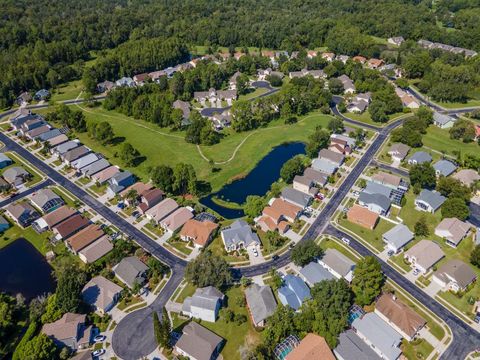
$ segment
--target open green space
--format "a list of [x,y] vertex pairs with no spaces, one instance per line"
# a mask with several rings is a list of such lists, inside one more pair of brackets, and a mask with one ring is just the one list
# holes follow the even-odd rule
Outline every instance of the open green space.
[[246,175],[273,147],[286,142],[297,141],[306,141],[317,125],[326,126],[331,116],[315,112],[300,118],[296,124],[286,125],[280,120],[274,121],[267,127],[247,132],[237,133],[230,129],[226,131],[227,136],[217,145],[200,147],[205,157],[218,164],[213,164],[202,157],[196,146],[185,142],[183,132],[177,132],[161,128],[153,124],[131,118],[114,111],[108,111],[99,107],[92,109],[83,108],[87,119],[95,121],[107,121],[111,124],[116,137],[115,142],[127,141],[133,145],[145,159],[141,164],[134,168],[125,167],[116,156],[118,145],[110,145],[104,146],[89,137],[86,133],[78,134],[79,139],[86,145],[96,151],[101,153],[112,163],[132,171],[143,180],[148,180],[148,168],[163,164],[173,166],[180,162],[192,164],[196,170],[198,178],[210,182],[214,191],[219,189],[226,183],[237,177]]
[[250,89],[248,90],[253,90],[243,95],[240,95],[238,100],[248,100],[257,97],[262,94],[266,93],[268,90],[265,88],[258,88],[254,89]]
[[49,233],[47,232],[40,234],[36,232],[30,227],[23,229],[16,225],[10,222],[12,226],[1,235],[0,245],[0,249],[8,245],[14,241],[20,238],[24,238],[30,242],[39,252],[45,255],[47,251],[51,250],[51,246],[49,246],[49,240],[48,242]]
[[117,306],[118,309],[123,311],[124,310],[128,307],[136,304],[140,304],[144,302],[141,296],[129,296],[127,297],[126,297],[119,302]]
[[453,155],[455,151],[459,151],[463,154],[467,154],[478,155],[480,152],[480,146],[475,142],[465,143],[460,140],[451,139],[449,133],[449,129],[441,129],[436,126],[431,126],[427,129],[427,133],[423,137],[423,142],[424,146],[428,147],[446,154]]
[[395,120],[402,117],[406,117],[410,115],[411,114],[401,112],[392,114],[388,116],[389,120],[385,123],[376,122],[372,120],[372,119],[368,109],[366,111],[360,114],[356,113],[352,113],[348,112],[342,114],[351,119],[379,127],[382,127]]
[[62,101],[69,100],[77,98],[83,89],[82,80],[75,80],[62,85],[55,89],[51,97],[51,100],[59,102]]
[[426,97],[432,102],[444,108],[449,109],[459,109],[480,106],[480,91],[478,90],[471,91],[468,95],[469,95],[470,99],[465,102],[451,102],[435,101],[430,98],[421,92],[414,84],[418,82],[418,79],[413,79],[409,82],[411,83],[410,87],[417,91],[419,93]]

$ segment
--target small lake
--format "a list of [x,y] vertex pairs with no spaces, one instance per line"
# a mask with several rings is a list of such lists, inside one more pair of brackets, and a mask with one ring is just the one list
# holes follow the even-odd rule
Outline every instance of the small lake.
[[40,295],[50,292],[54,292],[56,284],[52,276],[52,269],[42,254],[38,252],[36,248],[25,239],[17,239],[11,244],[0,250],[0,291],[8,293],[14,296],[20,292],[28,301]]
[[256,166],[246,177],[236,180],[231,183],[224,186],[221,190],[202,199],[200,202],[204,205],[212,209],[225,218],[230,219],[242,217],[244,215],[243,210],[232,209],[221,206],[213,202],[212,197],[216,197],[222,200],[239,204],[243,204],[249,195],[257,195],[262,196],[267,193],[272,183],[279,179],[281,168],[285,162],[294,156],[300,154],[305,154],[305,144],[301,142],[296,142],[279,145],[271,150]]

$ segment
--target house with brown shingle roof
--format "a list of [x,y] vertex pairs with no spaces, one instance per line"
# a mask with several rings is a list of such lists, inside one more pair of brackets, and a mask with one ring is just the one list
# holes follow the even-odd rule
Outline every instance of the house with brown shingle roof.
[[384,63],[384,61],[380,59],[370,58],[367,63],[367,67],[371,69],[376,69],[383,65]]
[[103,235],[102,237],[95,241],[78,252],[79,258],[85,263],[91,263],[99,259],[108,253],[113,249],[113,246],[109,239],[109,235]]
[[84,287],[81,293],[84,302],[89,305],[98,313],[102,315],[111,310],[119,298],[123,289],[119,286],[102,276],[96,276],[89,281]]
[[110,166],[92,175],[91,178],[97,183],[102,185],[112,178],[114,176],[120,172],[119,168],[115,166]]
[[159,225],[165,230],[170,233],[173,233],[182,227],[188,220],[193,218],[193,215],[191,211],[185,207],[179,208],[162,220],[160,221]]
[[86,315],[83,314],[67,313],[62,316],[62,318],[52,323],[45,324],[42,329],[42,333],[43,333],[53,340],[53,341],[57,346],[62,347],[66,346],[72,350],[75,350],[85,348],[89,346],[92,335],[92,326],[85,326]]
[[159,222],[170,214],[174,211],[179,208],[179,206],[176,201],[170,198],[166,198],[151,208],[146,211],[146,215],[149,220],[152,220],[158,223]]
[[284,234],[289,229],[290,225],[289,223],[293,223],[298,217],[303,210],[299,207],[282,199],[277,199],[273,200],[270,205],[264,208],[261,217],[257,219],[256,223],[264,232],[271,231],[275,231],[277,230],[280,234]]
[[476,280],[476,274],[469,265],[461,261],[456,259],[452,259],[446,263],[441,266],[433,275],[432,280],[446,289],[456,292],[463,291],[471,284]]
[[56,240],[61,240],[66,239],[71,236],[85,227],[89,224],[89,220],[81,215],[77,214],[72,216],[58,224],[55,225],[52,229]]
[[56,210],[51,212],[36,220],[33,225],[38,232],[41,232],[52,229],[52,227],[69,218],[77,213],[77,211],[67,206],[62,206]]
[[180,232],[180,238],[185,241],[192,241],[196,247],[202,248],[206,246],[212,238],[215,231],[219,225],[210,221],[203,221],[203,222],[193,219],[189,219],[183,226]]
[[315,359],[322,360],[335,360],[335,356],[333,354],[324,338],[318,335],[312,333],[308,333],[301,341],[299,345],[288,354],[285,358],[285,360],[311,360]]
[[454,178],[458,180],[468,187],[472,186],[475,182],[480,180],[480,176],[477,171],[470,169],[462,169],[452,176]]
[[162,201],[165,195],[165,193],[161,190],[157,188],[155,188],[150,190],[143,193],[140,199],[140,203],[137,207],[137,209],[141,214],[145,214],[146,211],[156,205],[161,201]]
[[104,235],[103,231],[99,226],[95,224],[91,224],[71,237],[67,241],[67,245],[71,251],[75,254],[89,245],[99,238]]
[[135,205],[130,203],[132,200],[127,197],[131,191],[132,191],[136,192],[137,196],[135,200],[136,201],[138,201],[144,193],[152,189],[153,189],[153,185],[149,184],[146,184],[142,182],[137,182],[129,186],[120,192],[119,194],[122,199],[124,199],[126,205],[130,206],[131,205]]
[[411,341],[426,324],[426,320],[414,311],[408,306],[399,300],[392,294],[383,294],[377,299],[375,306],[375,313],[404,337],[407,341]]
[[374,229],[379,219],[379,215],[378,214],[363,207],[358,205],[353,205],[347,213],[347,219],[353,223],[369,229]]
[[471,227],[469,224],[456,218],[445,218],[439,223],[435,229],[435,235],[436,235],[444,239],[447,245],[456,248],[461,241],[469,234]]

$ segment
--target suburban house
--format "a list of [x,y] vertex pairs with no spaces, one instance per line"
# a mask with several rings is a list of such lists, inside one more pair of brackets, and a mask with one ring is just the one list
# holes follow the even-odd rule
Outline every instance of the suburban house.
[[366,314],[362,317],[357,318],[353,321],[352,326],[357,335],[371,347],[382,359],[389,360],[395,360],[399,358],[402,352],[400,346],[403,337],[387,323],[375,313],[371,312]]
[[183,327],[181,336],[175,344],[174,349],[176,353],[194,360],[212,360],[216,359],[220,351],[223,341],[223,339],[208,329],[193,321],[192,321]]
[[377,69],[383,65],[384,65],[384,61],[380,59],[372,58],[367,61],[367,67],[371,69]]
[[42,333],[48,336],[58,347],[67,347],[72,350],[82,349],[89,347],[93,328],[91,325],[87,327],[85,324],[86,320],[86,315],[83,314],[67,313],[62,316],[62,318],[52,323],[43,324]]
[[111,90],[115,87],[115,83],[112,82],[107,80],[108,81],[101,82],[96,85],[96,91],[99,93],[103,93],[107,92]]
[[113,197],[120,192],[129,186],[135,183],[135,178],[132,173],[128,171],[123,171],[125,172],[120,172],[111,177],[108,181],[107,193],[109,198]]
[[342,82],[345,94],[352,94],[354,93],[356,89],[354,84],[352,80],[346,75],[345,74],[338,77],[338,79]]
[[113,249],[113,246],[109,239],[109,235],[104,235],[98,239],[78,252],[79,258],[86,264],[94,262],[102,257],[108,253]]
[[29,131],[43,126],[48,125],[44,120],[42,117],[35,117],[33,118],[28,120],[23,123],[20,127],[20,134],[24,137],[28,131],[29,133]]
[[355,263],[347,257],[335,249],[327,249],[322,258],[318,262],[333,275],[338,279],[343,278],[349,282],[351,282],[353,278],[353,271],[355,267]]
[[388,153],[392,158],[394,160],[400,162],[404,160],[410,150],[409,146],[402,143],[395,143],[393,144],[392,144],[388,152]]
[[317,56],[318,54],[318,52],[314,50],[308,50],[307,53],[307,57],[311,59]]
[[261,327],[265,326],[265,322],[267,318],[271,316],[275,311],[277,307],[277,303],[274,296],[273,292],[269,286],[261,286],[253,282],[245,291],[246,302],[252,322],[255,327]]
[[397,253],[407,244],[414,239],[414,233],[410,231],[406,225],[402,224],[398,224],[391,229],[383,234],[382,238],[386,245],[387,250],[391,250]]
[[100,226],[93,224],[89,225],[72,236],[66,241],[67,246],[74,254],[78,254],[78,252],[94,242],[98,239],[104,235],[104,233]]
[[63,134],[58,134],[60,135],[51,138],[47,140],[47,143],[50,148],[54,147],[68,141],[69,139],[67,135]]
[[437,177],[444,176],[446,177],[454,173],[457,168],[455,164],[450,161],[442,159],[433,164],[433,167],[435,170]]
[[315,359],[328,360],[335,360],[335,357],[329,347],[326,341],[323,337],[312,333],[308,333],[301,341],[298,346],[293,349],[285,358],[285,360],[311,360]]
[[305,283],[300,277],[294,275],[288,274],[283,277],[283,286],[278,289],[278,297],[284,306],[289,306],[296,311],[301,307],[303,301],[307,300],[311,298],[310,290]]
[[307,194],[292,188],[287,187],[282,190],[280,197],[284,200],[292,204],[301,208],[301,209],[305,209],[308,205],[309,206],[313,199],[312,195]]
[[405,41],[403,37],[402,36],[399,36],[395,37],[391,37],[387,39],[387,42],[390,44],[394,45],[399,46]]
[[142,85],[149,80],[150,80],[148,73],[141,73],[143,74],[138,74],[133,77],[133,81],[138,85]]
[[278,78],[282,79],[284,78],[284,74],[282,72],[278,71],[274,71],[270,68],[266,68],[268,69],[259,69],[257,72],[257,77],[259,81],[263,81],[267,80],[267,77],[272,76],[278,77]]
[[232,102],[237,99],[237,90],[216,90],[212,88],[208,90],[210,91],[194,92],[194,100],[204,105],[208,102],[211,104],[215,104],[217,102],[222,100],[226,101],[228,105],[232,105]]
[[325,280],[331,280],[336,278],[327,270],[317,262],[313,261],[300,269],[300,276],[308,285],[311,289],[315,284]]
[[379,215],[378,214],[363,207],[358,205],[354,205],[347,211],[347,219],[351,222],[371,230],[373,230],[377,224],[379,219]]
[[[378,185],[386,189],[390,189],[390,192],[388,196],[394,204],[401,206],[401,201],[404,195],[408,191],[409,185],[405,180],[404,181],[401,177],[384,172],[381,171],[371,176],[371,182],[367,183],[367,188],[371,189],[378,188]],[[376,186],[373,185],[376,184]]]
[[325,52],[321,54],[321,57],[326,60],[326,61],[331,62],[335,59],[335,54],[331,52]]
[[193,218],[193,214],[187,207],[181,207],[175,210],[175,211],[159,222],[159,226],[163,228],[163,229],[171,234],[175,233],[179,229],[189,220]]
[[262,216],[256,219],[257,225],[264,231],[277,231],[281,234],[286,233],[290,227],[290,223],[293,223],[298,217],[303,209],[282,199],[274,199],[269,206],[265,207],[262,212]]
[[135,85],[135,83],[133,79],[129,77],[122,77],[122,78],[116,81],[115,84],[116,86],[121,87],[134,87]]
[[372,350],[372,348],[363,341],[351,328],[340,334],[338,340],[338,345],[333,351],[335,355],[338,360],[381,360],[380,356]]
[[322,173],[327,174],[325,175],[330,176],[332,175],[336,172],[338,167],[335,164],[325,159],[314,158],[312,162],[311,167],[315,170]]
[[237,80],[242,74],[241,72],[237,71],[230,77],[229,82],[229,88],[232,90],[236,90]]
[[137,209],[141,214],[145,214],[147,210],[151,208],[159,203],[163,200],[165,195],[163,191],[157,188],[153,188],[142,193],[140,198],[140,202],[137,207]]
[[408,161],[407,161],[409,165],[416,165],[426,163],[430,163],[432,160],[432,158],[430,154],[426,152],[422,151],[418,151],[420,152],[416,152],[409,157]]
[[39,213],[28,203],[24,202],[22,203],[11,203],[5,207],[5,214],[21,227],[24,228],[28,227],[32,222],[39,218]]
[[252,246],[260,246],[260,240],[257,234],[253,232],[248,223],[243,220],[237,220],[229,226],[222,229],[221,235],[226,251],[229,252]]
[[74,169],[79,170],[80,170],[89,165],[99,160],[100,156],[94,153],[90,153],[72,162],[71,165]]
[[4,180],[12,186],[17,187],[18,187],[25,183],[27,180],[33,176],[23,168],[21,167],[15,166],[9,168],[4,171],[2,175]]
[[463,291],[471,284],[476,280],[476,274],[469,265],[461,261],[456,259],[452,259],[446,263],[441,266],[438,270],[434,272],[432,280],[444,288],[454,292]]
[[336,58],[336,60],[341,61],[344,65],[348,61],[350,57],[347,55],[338,55]]
[[17,105],[21,106],[25,106],[26,105],[31,101],[32,101],[32,97],[30,93],[26,91],[24,92],[23,92],[17,97],[15,101]]
[[116,277],[124,283],[132,290],[137,282],[140,286],[144,284],[146,280],[146,273],[149,269],[140,259],[134,256],[133,256],[123,258],[117,265],[115,265],[112,269]]
[[306,194],[313,195],[314,195],[319,192],[317,191],[319,190],[314,187],[314,181],[310,178],[306,176],[302,175],[296,175],[293,180],[293,189],[300,191]]
[[35,138],[36,141],[40,143],[43,143],[48,141],[53,138],[57,137],[62,134],[60,130],[55,128],[53,128],[48,131],[44,132]]
[[89,281],[83,288],[81,295],[84,302],[94,309],[95,312],[102,316],[113,308],[118,300],[123,289],[119,286],[111,281],[102,276],[96,276]]
[[357,95],[351,99],[350,100],[347,105],[346,108],[348,112],[357,113],[362,113],[366,110],[369,105],[371,101],[371,97],[372,97],[370,92],[366,92],[368,93],[362,93]]
[[2,169],[12,164],[13,164],[13,162],[8,156],[3,153],[0,153],[0,169]]
[[355,62],[358,62],[362,64],[363,64],[368,60],[364,57],[359,55],[355,56],[351,59]]
[[342,154],[331,150],[325,149],[321,149],[319,153],[318,158],[327,160],[338,167],[340,167],[343,163],[346,157]]
[[172,105],[174,109],[178,109],[182,111],[182,115],[183,117],[182,122],[182,126],[186,126],[190,124],[190,112],[191,112],[190,108],[190,104],[187,102],[179,100],[176,100]]
[[426,320],[414,311],[408,306],[396,298],[396,296],[391,294],[382,294],[377,300],[375,304],[375,313],[408,341],[413,340],[418,333],[426,324]]
[[330,144],[328,149],[335,152],[345,155],[351,154],[354,148],[355,148],[356,140],[351,138],[350,137],[339,134],[332,134],[330,138]]
[[52,227],[53,232],[57,241],[60,240],[66,239],[82,229],[87,226],[90,222],[88,219],[79,214],[72,215],[74,216],[69,217],[65,220],[57,224]]
[[74,148],[66,152],[62,155],[60,156],[61,160],[67,164],[67,165],[71,165],[74,161],[86,155],[90,152],[90,149],[82,145]]
[[316,170],[311,167],[309,167],[304,170],[303,176],[312,180],[314,184],[318,186],[323,187],[327,184],[328,180],[328,175],[326,174]]
[[136,205],[140,198],[144,193],[153,189],[153,185],[139,181],[127,187],[121,191],[118,195],[124,202],[128,206],[136,206]]
[[324,72],[323,70],[311,70],[303,69],[300,71],[294,71],[289,73],[289,78],[291,79],[296,78],[300,78],[306,76],[311,76],[316,79],[320,78],[325,79],[327,76]]
[[212,286],[201,288],[197,288],[191,297],[186,297],[182,306],[182,313],[183,315],[204,321],[211,322],[215,322],[218,316],[219,311],[224,301],[225,297],[219,290]]
[[107,167],[102,170],[91,175],[90,176],[96,183],[101,185],[105,183],[120,172],[119,168],[115,166],[109,166]]
[[477,171],[470,169],[462,169],[452,176],[455,179],[459,180],[463,184],[469,187],[471,187],[476,182],[480,180],[480,176]]
[[0,233],[2,233],[8,229],[9,227],[10,229],[10,223],[4,217],[0,215]]
[[363,190],[358,197],[358,201],[359,205],[367,208],[367,209],[380,215],[384,215],[388,214],[391,206],[391,202],[389,198],[383,194],[377,193],[369,193]]
[[435,229],[435,235],[436,235],[444,239],[447,245],[456,248],[461,241],[469,234],[471,227],[469,224],[456,218],[444,218],[437,226]]
[[422,240],[416,244],[409,249],[404,253],[404,258],[411,264],[412,268],[418,269],[422,274],[426,274],[432,267],[434,265],[444,257],[445,255],[438,244],[432,241],[428,240]]
[[212,238],[214,234],[216,229],[218,228],[218,224],[208,221],[200,221],[193,219],[189,219],[183,226],[180,232],[180,238],[184,241],[192,241],[196,247],[202,248],[206,246]]
[[68,141],[50,149],[50,151],[55,157],[60,158],[68,151],[80,146],[80,143],[77,141]]
[[422,189],[422,190],[415,200],[415,206],[417,210],[422,211],[433,213],[437,211],[446,200],[446,198],[436,191],[426,190],[428,189]]
[[155,221],[156,224],[180,207],[179,206],[176,201],[170,198],[166,198],[146,211],[146,217],[150,220]]
[[438,113],[439,112],[434,112],[433,117],[433,122],[436,126],[441,128],[442,129],[448,129],[452,127],[453,127],[454,123],[455,123],[456,119],[450,116]]
[[111,166],[107,159],[102,158],[98,160],[86,166],[81,169],[81,173],[86,177],[89,178],[103,170]]
[[50,189],[46,188],[38,191],[32,195],[30,199],[34,206],[35,206],[39,209],[45,213],[49,213],[56,210],[65,204],[62,198]]
[[41,89],[35,93],[34,98],[35,100],[40,101],[48,99],[50,97],[50,93],[49,91],[45,89]]

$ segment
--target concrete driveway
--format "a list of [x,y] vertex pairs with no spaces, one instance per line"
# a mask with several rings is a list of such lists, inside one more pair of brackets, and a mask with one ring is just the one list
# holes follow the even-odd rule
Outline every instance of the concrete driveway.
[[[263,263],[265,260],[263,256],[259,246],[254,246],[256,247],[251,246],[246,248],[249,256],[250,264],[253,265]],[[259,255],[255,256],[254,251],[254,249],[256,249],[258,254]]]

